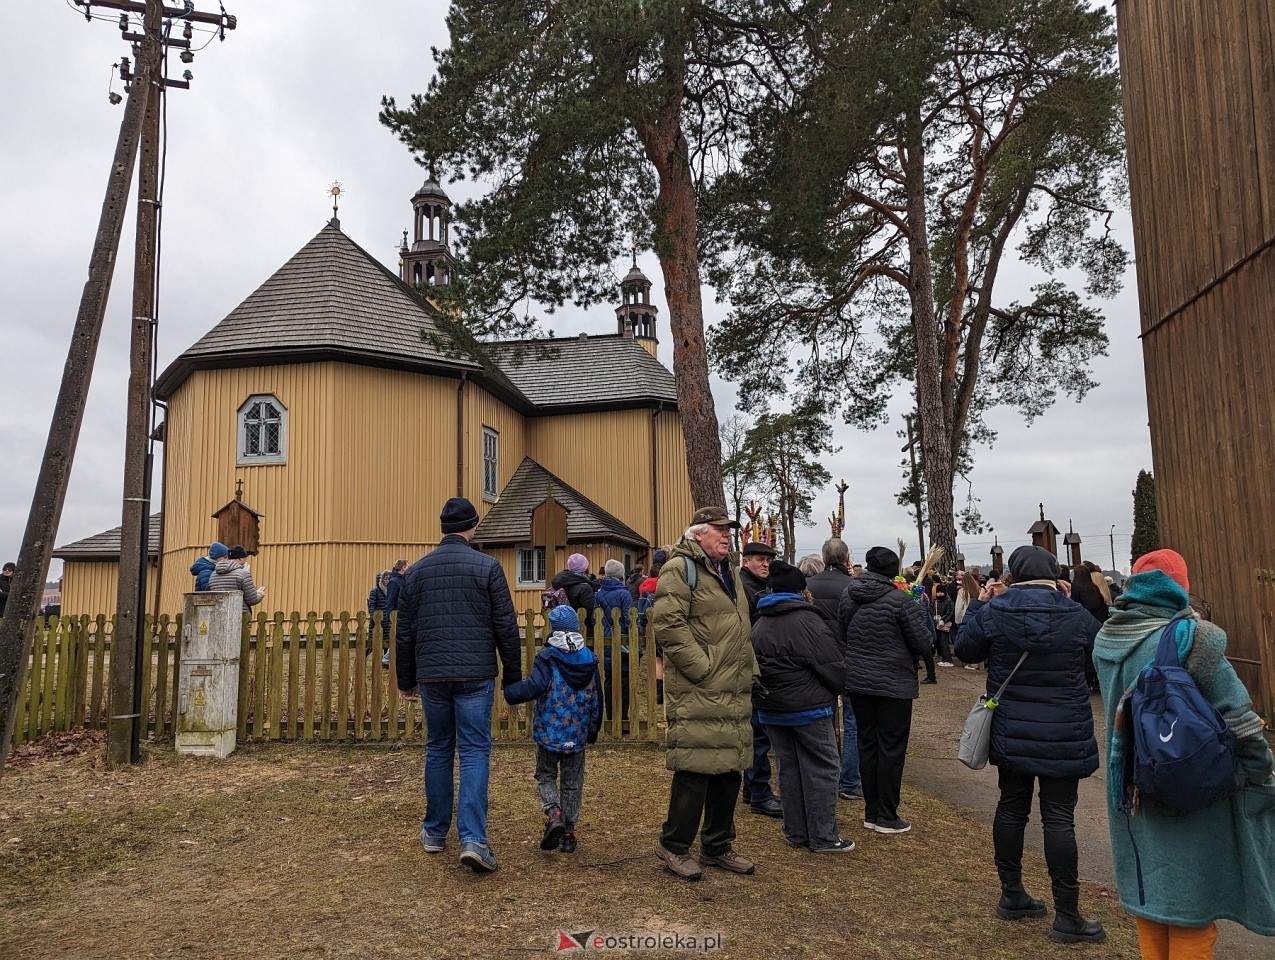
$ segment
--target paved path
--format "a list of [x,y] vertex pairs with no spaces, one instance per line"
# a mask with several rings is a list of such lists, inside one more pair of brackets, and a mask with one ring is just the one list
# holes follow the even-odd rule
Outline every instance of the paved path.
[[[938,669],[938,686],[923,685],[915,709],[904,780],[937,795],[973,813],[990,828],[999,795],[996,770],[990,765],[981,771],[971,771],[955,760],[961,730],[968,710],[985,686],[986,674],[982,671],[968,671],[959,667]],[[1081,782],[1076,817],[1076,829],[1079,852],[1083,910],[1088,883],[1109,887],[1115,897],[1115,883],[1106,810],[1106,762],[1095,775]],[[1220,932],[1215,955],[1220,960],[1268,960],[1275,955],[1275,940],[1256,935],[1230,921],[1219,921]],[[1027,831],[1027,842],[1043,854],[1043,839],[1036,807]],[[1101,749],[1106,750],[1102,740],[1102,703],[1096,694],[1092,700]]]

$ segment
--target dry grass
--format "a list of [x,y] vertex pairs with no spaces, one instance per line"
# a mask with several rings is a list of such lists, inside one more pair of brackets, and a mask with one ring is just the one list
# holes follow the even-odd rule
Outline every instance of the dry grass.
[[[95,752],[74,758],[59,755],[6,772],[0,793],[0,957],[519,957],[554,954],[556,930],[724,932],[726,945],[714,956],[734,958],[806,957],[927,958],[1138,957],[1134,927],[1108,894],[1087,889],[1085,907],[1107,925],[1110,940],[1101,947],[1061,947],[1045,939],[1049,920],[1002,923],[991,914],[998,894],[988,831],[936,799],[905,790],[904,811],[918,826],[910,835],[884,838],[860,827],[861,805],[842,803],[842,832],[860,845],[849,855],[818,857],[783,845],[776,820],[740,813],[738,848],[761,864],[754,878],[711,872],[698,884],[686,884],[665,871],[650,853],[667,803],[668,776],[659,750],[603,747],[590,756],[578,854],[542,854],[530,746],[497,746],[493,760],[491,838],[502,868],[492,876],[477,876],[457,863],[454,833],[446,855],[427,856],[418,845],[422,748],[251,743],[225,762],[175,757],[168,749],[152,747],[146,763],[132,770],[106,771]],[[1028,864],[1029,886],[1047,891],[1043,866],[1037,859]]]

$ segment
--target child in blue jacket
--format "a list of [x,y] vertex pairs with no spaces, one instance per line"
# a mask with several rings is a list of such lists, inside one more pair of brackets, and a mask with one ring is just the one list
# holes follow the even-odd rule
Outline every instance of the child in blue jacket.
[[585,770],[585,744],[596,742],[601,723],[600,680],[596,655],[586,648],[577,614],[568,604],[552,608],[548,614],[550,635],[533,663],[529,677],[504,689],[504,697],[510,705],[535,700],[532,735],[537,745],[535,781],[546,820],[540,849],[573,853],[577,849],[576,826],[579,817]]
[[207,556],[198,558],[190,567],[190,572],[195,578],[195,591],[208,591],[210,579],[215,569],[217,561],[227,556],[228,548],[222,543],[215,541],[210,544]]

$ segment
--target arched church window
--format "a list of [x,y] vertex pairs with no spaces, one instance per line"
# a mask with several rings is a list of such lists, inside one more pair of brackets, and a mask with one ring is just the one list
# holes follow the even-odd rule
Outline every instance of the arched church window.
[[249,397],[239,409],[238,418],[237,463],[241,465],[262,464],[277,464],[286,462],[286,432],[287,410],[274,395],[255,395]]

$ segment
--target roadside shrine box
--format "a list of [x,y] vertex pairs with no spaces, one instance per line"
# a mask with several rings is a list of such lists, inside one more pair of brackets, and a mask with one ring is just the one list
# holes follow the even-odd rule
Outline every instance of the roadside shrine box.
[[530,542],[535,547],[544,547],[546,555],[546,571],[557,570],[556,552],[559,547],[565,548],[567,540],[568,510],[552,497],[548,497],[531,511],[530,534]]
[[260,545],[260,520],[264,517],[237,497],[211,515],[217,522],[217,540],[227,546],[242,545],[249,555],[256,555]]

